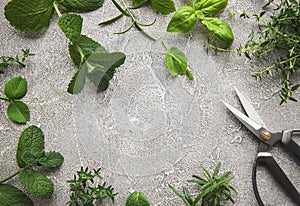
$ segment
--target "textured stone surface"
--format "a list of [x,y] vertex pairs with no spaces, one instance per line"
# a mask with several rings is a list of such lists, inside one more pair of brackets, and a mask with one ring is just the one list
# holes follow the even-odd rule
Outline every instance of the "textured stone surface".
[[[55,192],[51,200],[41,201],[35,200],[36,205],[50,206],[65,205],[69,197],[67,180],[72,178],[81,165],[93,168],[101,167],[103,176],[108,183],[113,185],[118,194],[115,205],[124,205],[127,196],[135,190],[144,192],[153,205],[170,206],[183,205],[169,188],[168,183],[179,189],[192,174],[202,174],[200,164],[212,170],[218,161],[222,162],[222,171],[232,170],[235,177],[232,183],[239,192],[236,198],[236,205],[256,205],[251,182],[252,163],[255,157],[258,143],[253,137],[225,108],[221,100],[241,108],[232,87],[238,87],[250,100],[271,130],[281,130],[300,127],[299,103],[291,103],[279,106],[280,77],[268,78],[258,83],[250,75],[250,71],[255,71],[270,62],[271,58],[261,62],[248,60],[233,53],[206,54],[203,46],[207,36],[201,32],[206,31],[198,25],[191,33],[183,35],[168,34],[164,31],[172,15],[164,16],[156,14],[148,7],[135,11],[141,22],[150,22],[157,17],[157,23],[145,30],[158,40],[151,41],[134,29],[123,35],[116,35],[112,33],[128,27],[129,19],[123,18],[110,26],[100,27],[96,24],[114,15],[117,11],[110,1],[106,1],[103,7],[96,11],[81,14],[84,20],[82,33],[92,37],[110,51],[120,51],[127,54],[126,62],[118,69],[107,91],[99,94],[91,84],[87,84],[82,94],[72,96],[66,93],[68,83],[76,69],[68,55],[67,40],[56,24],[57,16],[53,16],[50,27],[42,34],[36,37],[29,37],[13,29],[5,19],[3,13],[5,2],[0,1],[0,37],[1,41],[0,55],[17,54],[24,48],[30,48],[35,55],[27,60],[25,70],[14,66],[0,76],[0,92],[4,87],[4,82],[17,75],[27,77],[29,90],[26,99],[30,99],[31,121],[23,126],[13,124],[7,117],[5,112],[7,104],[1,101],[0,124],[0,179],[16,170],[15,151],[19,135],[26,126],[33,124],[40,126],[45,134],[47,150],[56,150],[64,155],[65,161],[61,168],[47,174],[55,183]],[[231,10],[258,12],[264,2],[231,0],[225,12],[219,15],[231,25],[235,36],[234,48],[247,40],[247,35],[255,25],[253,21],[236,18],[235,22],[226,12]],[[196,79],[192,82],[181,76],[175,78],[170,76],[164,64],[164,49],[161,40],[166,41],[169,46],[176,46],[185,52],[189,60],[189,66]],[[264,169],[258,171],[259,187],[264,201],[272,205],[294,205]],[[276,159],[300,191],[299,168],[281,148],[272,150]],[[177,8],[186,1],[176,1]],[[11,183],[20,186],[16,177]],[[299,92],[294,95],[300,98]]]

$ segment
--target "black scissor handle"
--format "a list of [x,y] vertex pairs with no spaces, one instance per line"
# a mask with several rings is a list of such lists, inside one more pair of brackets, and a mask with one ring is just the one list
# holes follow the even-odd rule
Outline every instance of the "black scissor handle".
[[264,165],[270,172],[280,185],[283,189],[284,188],[288,195],[300,206],[300,195],[296,188],[294,186],[287,177],[284,172],[277,163],[274,159],[270,153],[264,152],[259,152],[255,162],[254,163],[252,173],[252,182],[255,195],[256,198],[258,202],[259,206],[264,206],[264,205],[260,197],[257,187],[257,182],[256,178],[257,166],[258,163]]
[[284,143],[285,148],[287,148],[297,159],[300,163],[300,147],[296,142],[292,140],[292,137],[293,133],[300,133],[300,129],[293,129],[295,130],[291,130],[283,131],[282,140],[283,145]]

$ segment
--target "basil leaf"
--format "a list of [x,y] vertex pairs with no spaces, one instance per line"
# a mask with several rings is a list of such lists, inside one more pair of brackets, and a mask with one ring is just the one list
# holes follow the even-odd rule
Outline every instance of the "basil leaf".
[[4,92],[6,96],[10,99],[20,99],[24,97],[26,95],[27,91],[27,83],[26,79],[20,77],[16,77],[8,81],[5,85]]
[[133,4],[134,8],[138,8],[144,5],[148,2],[150,1],[148,0],[133,0]]
[[55,168],[61,166],[64,160],[63,156],[59,153],[54,151],[50,151],[50,152],[45,153],[45,155],[38,160],[38,164],[39,163],[44,167]]
[[54,10],[53,5],[54,0],[12,0],[7,3],[4,9],[6,18],[14,28],[23,32],[32,33],[40,31],[49,26],[50,20],[52,16]]
[[80,36],[82,28],[82,24],[83,20],[81,16],[77,14],[62,14],[64,15],[60,16],[57,22],[58,25],[65,34],[67,38],[71,40],[76,37]]
[[27,165],[23,160],[22,158],[25,152],[29,151],[34,153],[38,158],[41,157],[44,152],[44,135],[41,129],[35,126],[30,126],[24,130],[21,135],[19,139],[17,148],[16,157],[17,162],[18,166],[22,168],[26,166]]
[[173,0],[151,0],[151,4],[153,9],[159,13],[162,14],[169,14],[174,12],[175,11],[176,11],[175,5]]
[[215,14],[219,12],[227,6],[228,0],[196,0],[194,6],[196,10],[200,10],[205,14]]
[[105,0],[65,0],[60,2],[59,3],[59,4],[63,10],[68,11],[75,11],[84,12],[96,10],[102,6],[104,1]]
[[29,109],[27,105],[21,101],[14,100],[13,102],[12,100],[7,109],[7,114],[8,116],[11,120],[21,124],[24,123],[25,123],[30,120],[30,113]]
[[31,199],[29,199],[29,197],[20,190],[17,188],[10,185],[4,184],[0,184],[0,200],[1,206],[34,206],[34,205]]
[[212,31],[215,35],[226,42],[228,47],[231,45],[234,39],[234,37],[231,29],[229,25],[224,21],[220,19],[216,18],[209,17],[205,17],[201,22],[206,26],[208,30]]
[[168,32],[177,33],[185,33],[190,31],[194,28],[196,21],[196,16],[195,11],[192,7],[188,6],[182,6],[177,10],[169,23],[167,29]]
[[19,175],[20,181],[22,184],[31,195],[37,198],[42,199],[49,199],[52,195],[54,191],[54,186],[51,180],[49,179],[43,174],[39,172],[29,169],[24,169],[20,171]]
[[126,206],[150,206],[150,203],[145,195],[141,192],[134,192],[127,198],[126,202]]

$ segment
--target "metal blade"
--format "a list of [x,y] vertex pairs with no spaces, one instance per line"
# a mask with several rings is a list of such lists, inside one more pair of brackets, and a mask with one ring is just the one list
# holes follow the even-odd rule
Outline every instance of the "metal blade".
[[265,124],[256,111],[244,95],[235,87],[234,88],[242,105],[250,119],[251,119],[256,122],[256,123],[261,125],[262,127],[266,128],[266,126]]
[[223,102],[228,109],[241,121],[243,125],[247,127],[250,131],[260,139],[260,129],[262,129],[262,126],[258,124],[248,117],[242,113],[232,106],[223,101]]

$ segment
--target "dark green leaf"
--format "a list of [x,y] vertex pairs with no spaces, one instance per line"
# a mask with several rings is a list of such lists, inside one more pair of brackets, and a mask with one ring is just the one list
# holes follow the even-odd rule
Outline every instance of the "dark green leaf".
[[228,0],[196,0],[195,5],[196,10],[200,10],[205,14],[215,14],[219,12],[227,6]]
[[127,198],[126,202],[126,206],[150,206],[150,203],[145,195],[141,192],[134,192]]
[[151,4],[153,9],[159,13],[162,14],[169,14],[174,12],[175,11],[176,11],[175,5],[173,0],[151,0]]
[[83,20],[81,16],[77,14],[62,14],[64,15],[60,16],[57,22],[58,25],[65,34],[67,38],[68,38],[71,40],[76,37],[80,36],[82,27],[82,24]]
[[49,152],[45,153],[45,155],[41,157],[38,161],[43,167],[47,167],[54,168],[61,166],[64,160],[63,156],[59,153],[54,151]]
[[294,86],[292,88],[291,86],[291,91],[293,91],[297,90],[300,86],[300,84],[298,84]]
[[185,33],[190,31],[194,28],[196,21],[196,16],[195,11],[192,7],[188,6],[182,6],[177,10],[169,23],[167,29],[168,32],[177,33]]
[[78,94],[84,87],[87,71],[86,73],[86,69],[82,69],[82,66],[79,67],[79,68],[72,78],[68,86],[68,90],[67,88],[68,93],[73,94]]
[[5,12],[5,16],[12,26],[19,30],[23,32],[31,33],[40,31],[48,27],[54,10],[53,5],[53,0],[11,0],[4,8]]
[[29,169],[23,169],[19,174],[20,181],[22,184],[31,195],[37,198],[42,199],[49,199],[52,195],[54,191],[54,186],[51,180],[50,180],[43,174],[33,170]]
[[148,0],[133,0],[133,4],[134,8],[138,8],[144,5],[148,2],[150,1]]
[[7,109],[7,114],[8,116],[11,120],[21,124],[24,123],[25,123],[30,120],[30,112],[28,106],[24,103],[22,101],[14,100],[13,102],[12,100]]
[[38,159],[40,155],[39,153],[36,154],[30,150],[25,150],[22,155],[21,158],[24,163],[28,166],[37,166],[38,164]]
[[186,199],[184,195],[183,195],[176,189],[171,185],[169,185],[169,186],[174,193],[187,205],[189,206],[190,205],[188,201]]
[[27,83],[26,79],[25,79],[21,77],[16,77],[8,81],[5,85],[4,92],[6,96],[10,99],[19,99],[23,98],[26,95],[27,91]]
[[4,184],[0,184],[0,200],[1,206],[34,206],[33,202],[29,199],[27,195],[17,188],[10,185]]
[[24,130],[21,135],[19,139],[16,155],[18,166],[22,168],[26,166],[26,164],[22,159],[23,154],[27,151],[30,151],[37,155],[35,156],[41,157],[44,151],[44,137],[43,133],[41,129],[35,126],[30,126]]
[[105,0],[64,0],[59,2],[59,5],[61,5],[63,10],[70,11],[75,11],[84,12],[96,10],[102,6],[104,1]]

